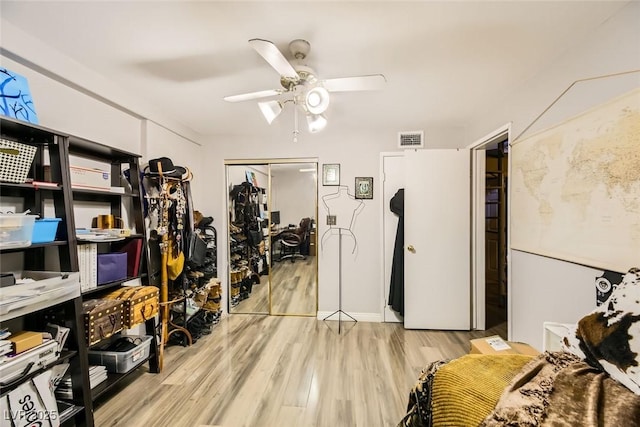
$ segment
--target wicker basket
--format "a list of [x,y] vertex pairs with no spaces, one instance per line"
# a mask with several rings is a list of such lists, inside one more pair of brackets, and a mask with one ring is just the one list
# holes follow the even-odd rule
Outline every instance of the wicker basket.
[[37,147],[3,139],[0,139],[0,181],[15,183],[23,183],[25,182],[36,152]]

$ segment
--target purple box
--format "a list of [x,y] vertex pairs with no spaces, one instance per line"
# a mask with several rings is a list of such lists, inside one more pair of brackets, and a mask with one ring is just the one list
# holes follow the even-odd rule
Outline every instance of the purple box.
[[98,266],[97,275],[97,284],[100,285],[119,280],[123,280],[127,278],[127,253],[106,253],[104,254],[97,254],[97,261]]

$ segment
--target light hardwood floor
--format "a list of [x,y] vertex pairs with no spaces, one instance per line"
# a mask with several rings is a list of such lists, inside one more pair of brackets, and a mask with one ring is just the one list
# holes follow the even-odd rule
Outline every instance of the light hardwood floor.
[[240,301],[238,305],[232,309],[232,313],[269,313],[269,280],[271,280],[271,301],[273,314],[315,315],[317,308],[317,289],[317,270],[314,256],[307,256],[306,259],[295,259],[295,263],[288,260],[275,262],[271,268],[270,275],[261,276],[260,284],[254,284],[249,298]]
[[499,333],[504,337],[504,325],[487,331],[457,332],[404,330],[401,324],[352,322],[343,322],[340,335],[337,321],[321,321],[311,318],[235,314],[223,318],[210,335],[203,337],[191,347],[172,346],[165,350],[165,368],[161,374],[149,374],[144,366],[110,397],[98,402],[95,414],[95,426],[149,426],[290,427],[395,426],[405,413],[408,395],[420,372],[429,362],[442,358],[454,358],[469,352],[469,339]]

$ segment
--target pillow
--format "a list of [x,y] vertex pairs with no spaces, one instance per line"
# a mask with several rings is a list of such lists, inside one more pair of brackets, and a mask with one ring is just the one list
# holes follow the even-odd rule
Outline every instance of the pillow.
[[612,377],[640,396],[640,269],[632,268],[623,277],[621,283],[616,286],[607,300],[600,306],[584,317],[578,322],[575,333],[575,340],[566,338],[563,342],[564,349],[583,358],[590,364],[605,371]]

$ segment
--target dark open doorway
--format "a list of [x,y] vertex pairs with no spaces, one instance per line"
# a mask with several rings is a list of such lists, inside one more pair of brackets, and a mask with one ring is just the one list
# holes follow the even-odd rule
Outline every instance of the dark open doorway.
[[498,143],[494,148],[486,149],[485,216],[485,294],[486,328],[490,328],[507,322],[507,312],[507,227],[508,144],[506,140]]

